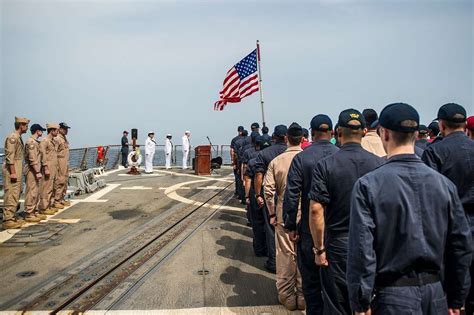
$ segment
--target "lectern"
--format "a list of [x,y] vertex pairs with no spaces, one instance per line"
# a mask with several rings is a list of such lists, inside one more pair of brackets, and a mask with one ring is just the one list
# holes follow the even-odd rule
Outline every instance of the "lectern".
[[200,146],[195,147],[195,174],[198,175],[211,175],[211,146],[209,145],[204,145]]

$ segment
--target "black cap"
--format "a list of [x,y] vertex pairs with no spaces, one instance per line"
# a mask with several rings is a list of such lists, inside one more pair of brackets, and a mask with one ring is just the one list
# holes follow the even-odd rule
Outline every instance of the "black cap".
[[303,135],[306,139],[307,138],[309,137],[309,133],[308,129],[304,128],[303,129]]
[[437,119],[440,119],[456,123],[461,123],[466,121],[466,111],[461,105],[454,103],[449,103],[440,107],[440,108],[438,112]]
[[288,130],[286,129],[288,128],[284,125],[277,125],[274,130],[274,136],[282,137],[286,135]]
[[259,123],[255,122],[253,123],[252,123],[251,127],[252,129],[256,128],[260,128]]
[[[387,105],[382,111],[379,118],[379,122],[381,126],[390,130],[401,132],[416,132],[419,128],[419,115],[415,108],[405,103],[392,103],[394,104]],[[417,124],[412,125],[407,121],[413,121]]]
[[428,134],[429,132],[429,131],[428,127],[422,124],[420,124],[419,129],[419,133],[422,134]]
[[325,131],[332,130],[332,122],[328,115],[320,114],[313,117],[310,123],[310,128],[313,130],[321,131]]
[[242,126],[238,126],[238,130],[237,128],[238,132],[242,132],[244,129],[244,127]]
[[378,120],[378,116],[377,112],[373,109],[369,108],[370,109],[364,109],[362,113],[366,122],[367,126],[371,126],[372,124],[373,123]]
[[271,146],[271,144],[268,140],[267,142],[267,138],[260,135],[256,138],[256,144],[258,144],[259,145],[261,150],[267,147]]
[[268,134],[269,130],[270,129],[266,126],[262,127],[262,133],[264,134]]
[[440,131],[439,128],[439,123],[436,121],[431,122],[428,126],[428,129],[432,132],[434,133],[432,134],[438,135]]
[[288,136],[299,137],[303,136],[303,128],[297,123],[293,122],[288,128],[287,133]]
[[60,128],[65,129],[69,129],[72,128],[68,126],[65,122],[61,122],[59,125]]
[[31,133],[35,133],[37,130],[46,131],[45,127],[44,129],[40,124],[35,124],[31,125],[30,129]]
[[[339,116],[338,123],[339,127],[342,127],[354,129],[362,129],[366,127],[366,122],[364,116],[358,110],[354,109],[347,109],[343,111],[342,111]],[[350,124],[351,120],[352,121],[356,121],[360,123],[356,125]]]
[[128,134],[130,133],[126,130],[125,130],[122,132]]
[[250,136],[253,144],[254,143],[256,142],[256,138],[261,135],[256,131],[252,131]]

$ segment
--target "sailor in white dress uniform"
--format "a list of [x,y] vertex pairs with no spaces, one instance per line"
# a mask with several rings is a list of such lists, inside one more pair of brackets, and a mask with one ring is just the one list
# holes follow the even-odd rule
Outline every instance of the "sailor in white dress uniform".
[[152,173],[153,171],[153,159],[155,151],[156,145],[156,143],[154,139],[154,132],[150,131],[147,138],[145,142],[145,173]]
[[172,135],[171,134],[167,134],[165,142],[165,167],[166,169],[170,169],[171,167],[172,146],[173,147],[171,140],[172,138]]
[[187,164],[189,155],[190,148],[190,144],[189,139],[191,135],[191,132],[189,131],[185,131],[185,133],[183,137],[182,138],[182,142],[183,160],[182,168],[186,169],[188,168]]

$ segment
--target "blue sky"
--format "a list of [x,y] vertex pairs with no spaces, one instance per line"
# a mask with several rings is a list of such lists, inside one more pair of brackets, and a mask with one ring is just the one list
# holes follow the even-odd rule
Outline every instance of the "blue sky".
[[122,129],[138,128],[142,142],[147,131],[154,130],[161,144],[166,133],[172,133],[176,141],[187,128],[193,132],[192,145],[205,143],[208,135],[214,143],[227,144],[239,125],[261,120],[258,93],[252,95],[239,104],[231,104],[222,112],[212,111],[226,71],[254,48],[256,39],[261,40],[263,81],[267,124],[272,127],[280,123],[288,124],[295,121],[307,127],[314,114],[327,113],[335,120],[341,110],[352,107],[359,109],[370,107],[380,110],[390,102],[403,101],[412,104],[419,110],[423,122],[430,123],[440,105],[453,101],[464,105],[470,114],[474,114],[474,44],[473,31],[474,10],[472,1],[245,1],[42,1],[0,0],[1,26],[0,138],[4,138],[12,128],[13,116],[20,115],[40,123],[65,121],[72,126],[69,137],[73,147],[118,143]]

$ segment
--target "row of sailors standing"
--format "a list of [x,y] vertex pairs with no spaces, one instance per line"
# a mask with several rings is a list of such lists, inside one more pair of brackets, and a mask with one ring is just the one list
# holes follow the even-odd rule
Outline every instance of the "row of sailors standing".
[[[154,156],[156,149],[155,133],[151,130],[147,135],[145,142],[145,173],[153,173],[153,162]],[[191,132],[186,130],[182,140],[182,151],[183,155],[182,168],[184,169],[188,169],[188,163],[190,148],[191,148],[189,140],[191,136]],[[171,134],[167,134],[165,140],[165,145],[164,149],[165,157],[165,168],[170,170],[171,166],[172,154],[173,149],[172,136]],[[123,131],[123,136],[121,140],[122,166],[126,168],[127,164],[128,156],[129,152],[128,131]]]
[[[411,105],[400,103],[387,105],[378,117],[376,111],[348,109],[340,113],[336,130],[337,145],[331,144],[332,122],[328,116],[320,114],[311,120],[312,145],[302,150],[304,131],[298,124],[276,126],[271,144],[258,134],[258,125],[254,124],[250,138],[245,136],[245,130],[239,127],[239,135],[231,141],[237,196],[243,193],[248,207],[248,218],[253,231],[253,248],[256,256],[267,256],[264,268],[275,273],[279,300],[288,310],[305,309],[308,314],[429,314],[459,314],[463,305],[467,314],[474,314],[474,285],[470,286],[470,274],[474,275],[472,259],[474,222],[474,117],[467,118],[464,107],[452,103],[443,105],[438,112],[439,127],[432,124],[427,128],[419,124],[419,115]],[[253,146],[240,151],[250,142]]]
[[[6,137],[4,146],[5,158],[2,169],[4,182],[4,190],[3,229],[13,229],[20,228],[27,222],[38,222],[71,204],[65,198],[67,190],[69,153],[69,143],[66,137],[70,128],[66,123],[48,123],[45,129],[39,124],[33,124],[30,129],[31,135],[24,145],[22,135],[28,131],[29,119],[15,116],[15,131]],[[25,175],[25,200],[24,205],[25,215],[24,219],[17,213],[22,187],[22,179]],[[40,140],[45,130],[48,135]]]

